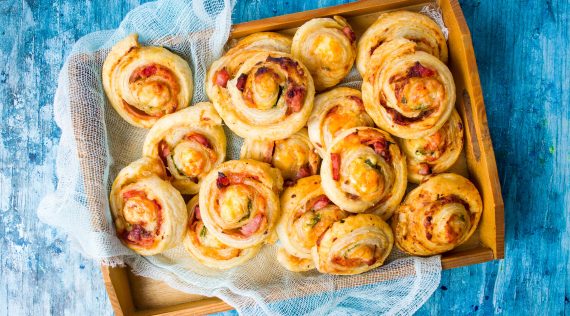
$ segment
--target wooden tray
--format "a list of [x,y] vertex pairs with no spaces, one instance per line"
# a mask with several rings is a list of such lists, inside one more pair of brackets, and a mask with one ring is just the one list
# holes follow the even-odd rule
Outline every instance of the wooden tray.
[[[450,58],[449,67],[454,77],[457,90],[457,108],[465,124],[466,142],[462,162],[464,171],[478,188],[483,197],[484,209],[478,230],[468,242],[455,250],[442,256],[442,267],[447,269],[480,263],[504,257],[504,210],[494,153],[490,137],[475,57],[469,30],[457,0],[439,0],[445,24],[449,30],[448,46]],[[217,298],[210,298],[184,293],[168,287],[165,283],[134,275],[128,268],[111,268],[103,266],[102,271],[109,298],[116,315],[190,315],[205,314],[229,310],[233,308]],[[259,31],[276,31],[292,34],[298,26],[313,18],[337,15],[345,16],[358,36],[374,21],[380,12],[398,9],[416,10],[430,2],[425,0],[366,0],[358,2],[243,23],[234,26],[230,38],[239,38]]]

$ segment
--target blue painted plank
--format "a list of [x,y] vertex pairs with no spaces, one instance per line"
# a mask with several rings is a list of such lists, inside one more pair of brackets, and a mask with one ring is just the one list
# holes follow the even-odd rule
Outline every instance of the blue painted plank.
[[[570,132],[569,19],[570,6],[568,1],[515,0],[491,1],[461,1],[473,38],[505,201],[506,229],[506,260],[446,271],[440,288],[418,314],[438,314],[449,311],[454,314],[491,313],[563,315],[570,313],[570,277],[569,271],[570,235],[570,154],[568,136]],[[37,0],[33,1],[0,1],[0,116],[0,315],[89,314],[112,314],[98,266],[75,253],[62,235],[36,220],[35,209],[41,195],[54,187],[54,148],[60,133],[54,122],[52,102],[58,72],[73,42],[89,32],[116,27],[126,13],[141,2],[112,0],[82,2]],[[348,2],[340,0],[300,1],[281,1],[239,0],[233,18],[235,23]]]

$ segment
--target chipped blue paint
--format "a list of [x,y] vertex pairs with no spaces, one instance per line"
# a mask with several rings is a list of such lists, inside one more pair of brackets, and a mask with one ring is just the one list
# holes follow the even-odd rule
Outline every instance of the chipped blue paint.
[[[510,315],[532,314],[551,315],[570,314],[570,276],[569,271],[570,235],[570,154],[568,136],[570,132],[570,62],[569,1],[514,0],[490,1],[461,1],[473,38],[506,207],[506,260],[443,272],[441,286],[418,314],[485,314],[502,313]],[[38,221],[34,211],[41,195],[55,186],[54,155],[60,132],[53,120],[52,100],[58,72],[73,42],[86,33],[116,27],[127,12],[140,3],[136,0],[72,1],[68,0],[8,1],[0,1],[0,234],[0,315],[61,315],[112,314],[98,266],[74,252],[65,237]],[[234,11],[234,22],[240,22],[347,2],[340,0],[300,1],[239,0]]]

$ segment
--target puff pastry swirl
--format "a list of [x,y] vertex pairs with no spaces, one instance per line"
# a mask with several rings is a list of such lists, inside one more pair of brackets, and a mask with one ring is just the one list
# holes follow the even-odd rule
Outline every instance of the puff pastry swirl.
[[225,55],[236,55],[246,50],[258,50],[275,51],[287,53],[291,53],[291,47],[292,43],[291,38],[281,34],[273,32],[261,32],[252,34],[241,39],[233,46],[227,51]]
[[375,22],[365,31],[358,42],[357,55],[357,70],[364,76],[370,60],[375,50],[386,42],[399,38],[407,39],[414,42],[418,45],[418,49],[433,55],[441,60],[442,62],[447,63],[448,57],[448,50],[445,37],[440,28],[433,20],[423,14],[407,11],[396,11],[387,13],[381,14]]
[[[287,253],[297,258],[291,260],[299,261],[302,267],[307,267],[301,259],[311,259],[311,248],[316,245],[318,238],[335,222],[348,216],[348,214],[330,201],[325,194],[321,186],[321,177],[318,175],[302,178],[293,186],[286,189],[281,196],[282,215],[277,225],[277,232],[281,245]],[[288,264],[295,267],[295,263]]]
[[401,139],[399,143],[403,153],[407,156],[408,176],[408,181],[419,184],[423,177],[432,174],[436,174],[444,172],[456,162],[461,153],[463,146],[463,125],[460,117],[456,110],[453,110],[452,115],[444,125],[433,134],[417,139]]
[[350,72],[356,57],[356,38],[355,34],[350,26],[344,18],[340,16],[335,16],[331,18],[315,18],[303,24],[296,32],[293,38],[291,50],[292,55],[303,63],[309,70],[313,77],[316,90],[320,91],[336,85]]
[[199,196],[195,195],[187,204],[188,218],[188,229],[183,242],[186,250],[195,260],[208,267],[223,270],[232,268],[242,264],[249,260],[256,255],[261,247],[260,245],[251,248],[241,249],[233,248],[223,244],[211,234],[202,222],[199,204]]
[[207,76],[207,93],[221,117],[232,131],[243,138],[260,139],[280,139],[288,137],[301,129],[306,123],[312,109],[314,96],[314,86],[312,77],[304,65],[286,53],[257,50],[246,50],[238,54],[227,55],[212,64]]
[[222,127],[222,121],[210,102],[202,102],[183,110],[163,117],[151,128],[145,139],[143,147],[143,155],[160,159],[166,167],[172,183],[182,194],[196,194],[199,190],[201,182],[208,172],[225,160],[226,150],[226,137]]
[[362,92],[365,109],[375,122],[377,126],[400,138],[413,139],[433,134],[447,121],[454,107],[456,95],[453,77],[446,65],[434,56],[419,50],[417,43],[404,39],[395,39],[382,45],[374,52],[363,77]]
[[443,253],[452,249],[466,241],[474,232],[478,224],[482,211],[482,201],[479,193],[476,188],[467,178],[451,173],[445,173],[430,177],[423,183],[409,193],[394,215],[392,221],[392,226],[395,234],[396,244],[401,250],[413,255],[426,256]]
[[283,180],[279,171],[268,164],[250,159],[228,161],[223,163],[213,170],[204,178],[199,195],[199,204],[201,217],[208,231],[221,242],[231,247],[243,249],[252,247],[265,242],[273,242],[275,238],[274,228],[280,215],[280,207],[278,194],[282,190]]
[[377,215],[371,214],[356,214],[348,217],[332,224],[327,231],[322,234],[317,243],[312,249],[312,254],[317,270],[322,273],[341,275],[349,275],[362,273],[370,270],[382,265],[392,249],[394,241],[393,233],[389,225]]
[[344,210],[357,213],[366,211],[375,213],[386,219],[390,217],[405,193],[407,181],[406,161],[398,146],[388,133],[372,127],[356,127],[343,132],[336,137],[326,154],[321,169],[322,185],[325,193],[333,202]]
[[103,65],[102,76],[102,81],[105,92],[111,104],[120,116],[135,127],[150,128],[160,117],[187,107],[192,99],[193,87],[192,72],[187,62],[179,56],[162,47],[144,47],[138,44],[138,34],[132,34],[119,42],[112,48]]
[[345,87],[338,87],[324,93],[318,94],[315,98],[313,110],[307,124],[309,136],[320,156],[324,157],[327,149],[331,143],[334,137],[344,130],[354,127],[359,127],[374,126],[374,122],[366,112],[363,103],[360,90]]
[[186,231],[187,214],[185,204],[181,195],[168,181],[164,180],[166,176],[164,168],[160,161],[152,158],[144,157],[132,163],[120,171],[113,183],[110,194],[110,207],[118,237],[125,245],[141,255],[153,255],[158,254],[176,245],[181,242]]
[[313,144],[310,141],[306,129],[303,129],[287,138],[280,140],[259,140],[245,139],[240,151],[240,158],[245,159],[247,158],[265,162],[280,170],[287,186],[291,185],[297,180],[301,178],[317,174],[320,161],[320,157],[315,151]]

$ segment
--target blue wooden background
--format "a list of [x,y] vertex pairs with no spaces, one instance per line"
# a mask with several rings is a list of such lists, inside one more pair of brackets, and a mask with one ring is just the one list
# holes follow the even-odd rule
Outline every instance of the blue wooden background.
[[[473,37],[505,203],[506,221],[506,260],[444,271],[440,288],[421,310],[419,314],[441,314],[502,313],[510,315],[570,315],[570,189],[570,153],[569,148],[570,120],[570,29],[568,1],[536,0],[468,1],[460,1]],[[72,251],[64,236],[37,220],[35,209],[40,197],[55,186],[54,153],[60,133],[53,119],[52,101],[58,72],[72,44],[81,36],[97,30],[115,28],[127,12],[139,4],[137,0],[105,0],[99,1],[47,0],[17,1],[0,1],[0,272],[0,315],[58,315],[112,314],[98,266]],[[238,0],[233,16],[234,23],[342,3],[342,0],[301,1]]]

